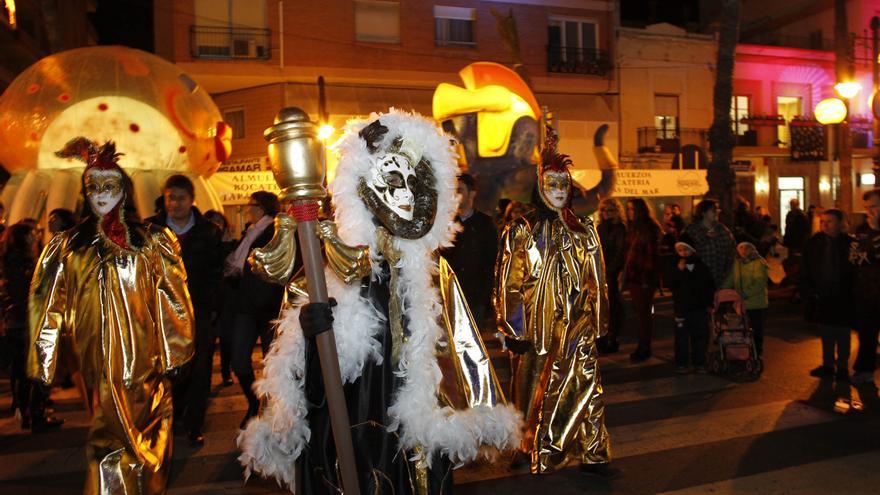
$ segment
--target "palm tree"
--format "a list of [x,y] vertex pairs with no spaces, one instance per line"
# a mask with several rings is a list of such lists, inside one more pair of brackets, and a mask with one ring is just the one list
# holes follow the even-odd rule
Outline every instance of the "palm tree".
[[712,156],[708,170],[709,197],[713,197],[719,201],[722,211],[722,221],[730,225],[733,221],[733,202],[736,180],[731,166],[735,137],[731,126],[730,109],[733,87],[735,52],[739,34],[741,0],[723,0],[721,12],[720,32],[717,57],[716,78],[714,87],[713,104],[714,113],[713,122],[709,131],[710,149]]

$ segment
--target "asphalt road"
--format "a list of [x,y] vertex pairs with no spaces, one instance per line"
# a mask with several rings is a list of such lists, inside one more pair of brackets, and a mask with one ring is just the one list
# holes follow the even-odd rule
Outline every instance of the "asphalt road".
[[[637,365],[629,363],[628,354],[634,347],[627,337],[635,333],[634,322],[629,321],[621,353],[602,359],[602,372],[607,395],[607,423],[611,432],[615,466],[623,471],[618,478],[607,482],[582,475],[575,466],[550,475],[533,476],[522,470],[511,472],[503,461],[466,466],[454,472],[457,494],[481,494],[668,493],[855,494],[880,492],[880,402],[877,388],[813,379],[806,373],[819,362],[820,350],[815,328],[801,322],[801,307],[775,300],[768,316],[764,374],[753,383],[716,375],[677,375],[673,374],[670,306],[666,300],[657,305],[657,337],[652,359]],[[35,436],[22,430],[10,415],[8,381],[0,379],[0,493],[63,494],[81,492],[85,466],[82,445],[87,432],[87,420],[74,390],[55,390],[56,414],[68,421],[60,431]],[[215,385],[216,396],[210,401],[204,448],[192,449],[183,436],[177,436],[169,494],[225,494],[286,493],[271,481],[252,479],[244,483],[233,440],[247,406],[237,386],[222,388]],[[504,357],[498,348],[492,351],[502,376],[506,373]],[[853,351],[858,346],[853,334]]]

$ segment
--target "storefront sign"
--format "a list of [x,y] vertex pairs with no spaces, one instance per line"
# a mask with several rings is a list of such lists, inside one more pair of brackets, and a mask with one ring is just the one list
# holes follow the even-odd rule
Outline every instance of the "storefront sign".
[[639,197],[670,196],[693,196],[705,194],[708,190],[708,185],[706,179],[706,170],[618,170],[616,184],[612,192],[612,196]]
[[218,171],[209,179],[223,205],[245,205],[249,202],[249,198],[252,193],[258,191],[267,191],[279,194],[280,190],[275,181],[272,173],[269,169],[267,157],[255,157],[234,160],[223,163]]

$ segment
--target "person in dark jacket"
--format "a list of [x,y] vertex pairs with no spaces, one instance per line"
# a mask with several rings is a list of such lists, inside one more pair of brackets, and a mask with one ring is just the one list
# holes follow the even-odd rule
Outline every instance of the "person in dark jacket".
[[257,191],[251,195],[247,208],[247,215],[250,224],[236,249],[226,257],[224,273],[227,277],[238,277],[232,328],[233,333],[231,362],[233,370],[248,401],[248,410],[241,424],[242,429],[249,419],[259,413],[259,401],[252,387],[255,380],[252,359],[252,352],[257,340],[260,340],[263,355],[267,355],[274,333],[271,322],[279,313],[283,295],[283,286],[266,282],[253,273],[247,259],[250,252],[256,248],[264,247],[274,237],[274,218],[280,210],[279,198],[271,192]]
[[600,337],[597,347],[601,354],[610,354],[618,351],[619,347],[618,339],[624,320],[623,306],[621,300],[619,278],[624,266],[626,258],[626,243],[627,233],[626,226],[623,220],[623,208],[619,200],[615,198],[606,198],[601,201],[599,209],[600,215],[600,222],[597,229],[601,244],[605,266],[605,275],[607,284],[609,304],[609,321],[608,332],[605,337]]
[[854,366],[853,383],[860,384],[874,384],[874,375],[877,365],[877,355],[878,333],[880,333],[880,189],[875,189],[864,193],[863,198],[866,215],[866,222],[859,226],[855,233],[856,242],[850,246],[850,260],[855,269],[854,296],[856,307],[856,324],[859,346]]
[[[227,387],[233,385],[231,367],[232,332],[231,328],[232,318],[228,312],[234,308],[234,289],[230,283],[230,279],[224,276],[222,285],[217,292],[216,300],[216,306],[214,310],[214,326],[219,342],[222,386]],[[223,213],[215,210],[210,210],[204,213],[205,218],[212,222],[222,232],[221,251],[223,260],[234,251],[238,243],[236,239],[232,237],[228,221]]]
[[837,209],[828,209],[822,213],[820,224],[822,230],[810,238],[806,245],[803,258],[804,266],[801,271],[800,292],[808,309],[814,311],[812,318],[819,324],[822,344],[822,364],[811,371],[811,375],[817,377],[829,377],[833,375],[844,381],[849,380],[848,363],[850,355],[850,336],[853,320],[854,307],[853,302],[853,268],[849,261],[849,250],[854,238],[844,232],[844,213]]
[[474,199],[478,191],[475,179],[470,174],[460,174],[458,181],[458,193],[462,197],[456,219],[464,228],[456,237],[454,246],[441,250],[441,254],[451,266],[459,281],[476,323],[480,326],[483,324],[487,308],[491,306],[491,299],[494,277],[493,271],[498,249],[498,237],[492,217],[474,209]]
[[785,228],[783,240],[783,245],[788,248],[791,254],[801,253],[807,240],[809,239],[812,227],[807,216],[800,207],[798,198],[794,198],[789,201],[790,211],[786,214],[785,221]]
[[648,203],[643,198],[633,198],[628,200],[626,205],[627,223],[627,237],[626,258],[623,270],[623,278],[631,297],[633,306],[639,320],[639,343],[635,352],[631,353],[630,357],[633,362],[641,362],[651,357],[651,345],[653,330],[653,300],[661,270],[658,253],[661,229]]
[[696,254],[696,249],[687,242],[687,237],[675,244],[676,261],[667,271],[667,282],[673,293],[674,315],[676,325],[674,339],[675,371],[680,374],[690,371],[689,362],[699,374],[707,372],[706,359],[709,335],[708,310],[713,304],[715,287],[709,269]]
[[187,275],[187,284],[195,316],[195,353],[189,365],[189,371],[173,383],[174,415],[182,419],[191,444],[200,445],[204,444],[203,428],[211,380],[215,334],[212,322],[212,312],[215,306],[216,291],[220,285],[222,274],[221,232],[214,224],[205,218],[194,205],[195,195],[193,182],[185,176],[180,174],[169,176],[163,187],[164,209],[146,221],[170,229],[176,235],[180,245],[182,258]]
[[29,288],[39,255],[37,230],[29,224],[17,223],[4,231],[0,250],[0,267],[2,274],[0,281],[0,303],[3,315],[3,331],[5,335],[5,351],[9,353],[11,368],[12,406],[20,416],[22,428],[38,433],[56,429],[64,422],[46,415],[45,408],[48,392],[45,386],[30,379],[27,374],[27,359],[30,342],[28,326],[28,308]]

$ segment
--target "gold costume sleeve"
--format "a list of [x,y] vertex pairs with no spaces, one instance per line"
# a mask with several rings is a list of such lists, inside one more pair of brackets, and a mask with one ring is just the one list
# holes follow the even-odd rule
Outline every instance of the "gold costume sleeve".
[[28,373],[31,378],[49,384],[53,381],[57,363],[59,342],[62,334],[67,330],[68,294],[68,284],[65,278],[63,255],[68,235],[61,233],[52,238],[44,249],[38,262],[30,286],[29,309],[30,344],[28,355]]
[[194,351],[193,343],[194,319],[192,306],[186,283],[186,271],[180,256],[180,248],[176,236],[166,229],[161,232],[153,234],[156,277],[156,307],[158,337],[161,343],[163,371],[167,372],[180,367],[190,360]]
[[525,321],[521,318],[521,328],[514,328],[510,322],[518,314],[523,316],[523,288],[526,271],[527,256],[525,248],[529,235],[526,225],[518,221],[507,226],[502,234],[496,267],[495,280],[496,286],[493,300],[495,308],[498,328],[507,337],[521,340],[527,338]]
[[473,408],[479,406],[495,406],[507,403],[490,358],[481,337],[479,327],[474,321],[460,284],[453,270],[441,255],[438,260],[438,281],[443,309],[443,321],[446,332],[446,345],[437,351],[438,360],[444,373],[441,389],[447,404],[457,409]]
[[328,265],[339,278],[347,284],[355,283],[371,272],[371,265],[368,246],[348,246],[338,237],[336,227],[333,222],[325,220],[316,225],[316,233],[324,242],[325,255]]

